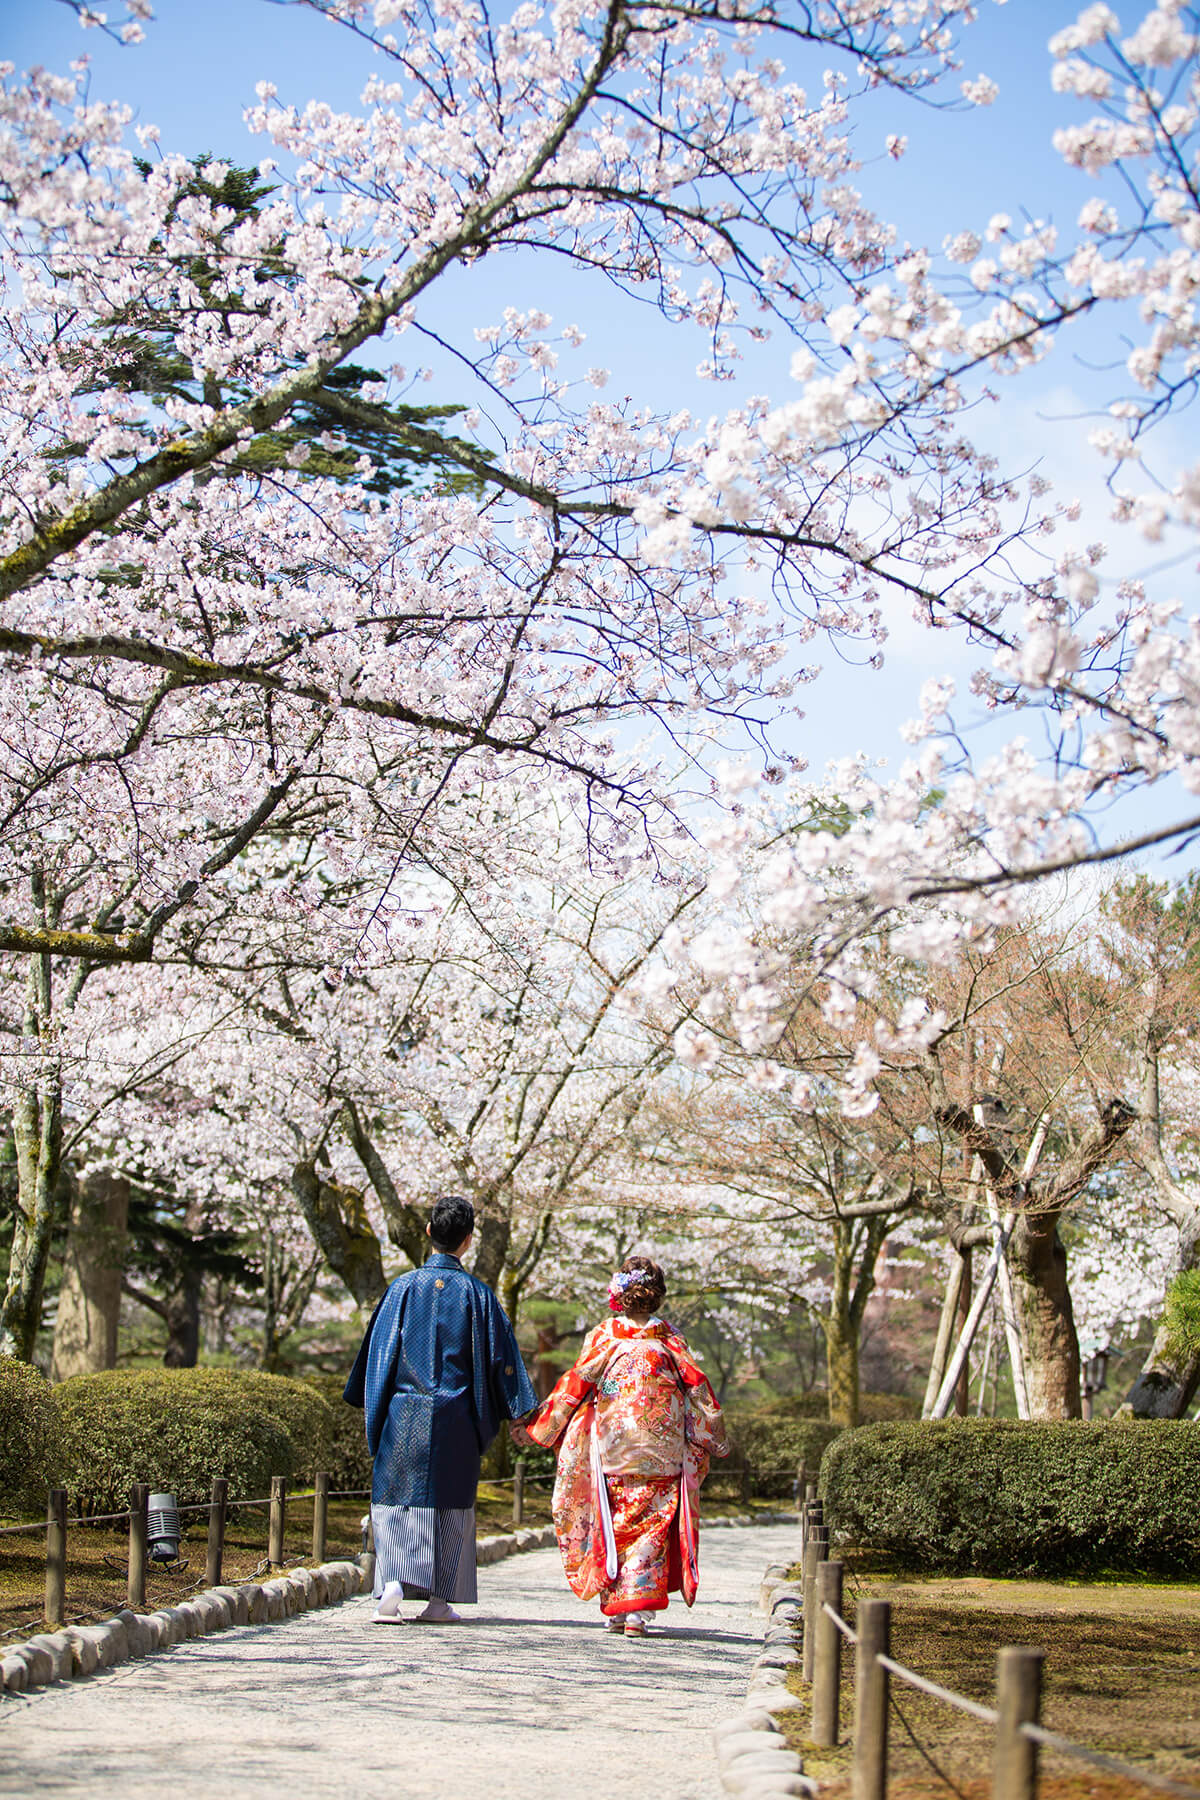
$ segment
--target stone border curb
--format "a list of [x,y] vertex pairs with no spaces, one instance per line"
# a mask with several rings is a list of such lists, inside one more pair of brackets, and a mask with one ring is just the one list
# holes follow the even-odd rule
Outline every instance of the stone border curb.
[[[316,1568],[297,1567],[264,1582],[222,1586],[200,1591],[178,1605],[140,1615],[127,1608],[98,1623],[37,1634],[25,1642],[0,1650],[0,1692],[20,1695],[47,1685],[88,1677],[104,1669],[172,1647],[177,1643],[234,1627],[270,1623],[373,1590],[375,1557],[366,1552],[357,1559],[328,1562]],[[520,1553],[552,1546],[557,1542],[552,1524],[481,1538],[477,1544],[477,1563],[484,1567]],[[705,1521],[706,1528],[790,1521],[795,1514],[729,1515]]]
[[780,1800],[784,1796],[803,1796],[810,1800],[818,1793],[816,1783],[804,1776],[801,1758],[788,1748],[776,1715],[801,1709],[802,1703],[787,1687],[788,1670],[801,1659],[794,1645],[794,1632],[802,1613],[800,1584],[787,1582],[785,1566],[772,1563],[765,1572],[759,1591],[759,1607],[767,1618],[763,1648],[754,1662],[744,1710],[716,1726],[713,1737],[722,1789],[740,1800]]
[[369,1589],[373,1580],[373,1558],[330,1561],[314,1569],[297,1567],[261,1583],[252,1582],[203,1590],[178,1604],[141,1615],[126,1607],[102,1622],[39,1634],[0,1653],[0,1686],[6,1694],[21,1694],[52,1683],[87,1677],[107,1668],[173,1647],[176,1643],[238,1626],[266,1623],[293,1616],[311,1608],[335,1604]]

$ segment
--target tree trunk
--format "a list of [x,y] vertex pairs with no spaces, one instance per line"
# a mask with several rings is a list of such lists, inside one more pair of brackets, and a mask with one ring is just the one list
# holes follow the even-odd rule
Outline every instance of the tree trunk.
[[1049,1420],[1081,1417],[1081,1377],[1079,1349],[1067,1276],[1067,1256],[1058,1234],[1058,1210],[1024,1211],[1017,1219],[1008,1252],[1014,1302],[1025,1365],[1030,1418]]
[[964,1266],[962,1256],[952,1248],[949,1254],[946,1283],[922,1411],[922,1418],[930,1417],[943,1381],[949,1359],[959,1305]]
[[72,1376],[115,1368],[130,1192],[128,1180],[108,1170],[90,1175],[76,1185],[59,1295],[50,1378],[58,1382]]
[[828,1394],[828,1414],[831,1422],[851,1427],[859,1423],[859,1335],[844,1309],[832,1307],[825,1321],[825,1330]]
[[199,1270],[186,1268],[179,1286],[167,1296],[163,1313],[167,1325],[168,1339],[163,1358],[164,1366],[172,1368],[190,1368],[196,1365],[199,1353],[201,1278]]
[[17,1154],[18,1192],[7,1284],[0,1313],[0,1354],[31,1362],[41,1324],[45,1280],[53,1233],[58,1220],[62,1149],[62,1113],[58,1071],[52,1070],[34,1087],[21,1092],[13,1109],[13,1131]]
[[360,1192],[321,1178],[312,1160],[303,1160],[293,1168],[292,1185],[307,1224],[331,1271],[341,1279],[359,1307],[372,1309],[387,1289],[379,1240],[369,1224]]
[[[973,1300],[973,1265],[971,1248],[969,1246],[958,1251],[962,1267],[962,1279],[960,1284],[956,1322],[956,1332],[960,1337],[967,1324]],[[969,1414],[970,1392],[970,1354],[964,1360],[955,1391],[954,1410],[956,1416],[965,1417]]]
[[[1119,1411],[1126,1416],[1175,1419],[1183,1417],[1200,1387],[1200,1352],[1180,1352],[1163,1321],[1159,1325],[1146,1361]],[[1200,1268],[1200,1208],[1188,1228],[1181,1227],[1176,1274]]]
[[471,1271],[489,1286],[496,1288],[500,1281],[508,1256],[512,1234],[511,1217],[507,1208],[491,1207],[486,1211],[477,1210],[475,1233],[475,1249]]
[[859,1361],[861,1335],[866,1305],[875,1286],[875,1264],[891,1222],[886,1214],[881,1213],[858,1219],[836,1218],[833,1222],[834,1263],[829,1306],[824,1322],[825,1331],[829,1421],[852,1428],[859,1423],[860,1385]]

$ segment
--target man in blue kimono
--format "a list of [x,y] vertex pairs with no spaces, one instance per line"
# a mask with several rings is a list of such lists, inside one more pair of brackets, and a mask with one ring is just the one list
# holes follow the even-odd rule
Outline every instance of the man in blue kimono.
[[427,1230],[434,1251],[423,1266],[393,1281],[374,1313],[345,1390],[345,1400],[365,1408],[367,1445],[374,1459],[371,1504],[376,1560],[377,1623],[401,1623],[401,1598],[427,1598],[417,1622],[461,1622],[450,1602],[476,1602],[475,1503],[481,1457],[505,1419],[520,1418],[535,1409],[538,1399],[525,1370],[510,1322],[492,1290],[461,1266],[473,1238],[474,1209],[467,1199],[450,1195],[436,1202]]

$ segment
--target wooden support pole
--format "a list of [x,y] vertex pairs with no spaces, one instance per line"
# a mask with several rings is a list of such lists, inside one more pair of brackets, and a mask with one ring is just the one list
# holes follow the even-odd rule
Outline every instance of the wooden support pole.
[[524,1498],[526,1467],[525,1457],[519,1457],[515,1460],[513,1483],[512,1520],[513,1526],[522,1526],[524,1519]]
[[880,1599],[865,1599],[858,1605],[856,1625],[857,1634],[855,1688],[854,1756],[852,1775],[852,1800],[886,1800],[889,1711],[889,1673],[878,1660],[880,1655],[890,1655],[891,1602]]
[[328,1505],[330,1482],[329,1473],[322,1471],[314,1474],[314,1504],[312,1554],[314,1564],[319,1565],[326,1560]]
[[226,1478],[215,1478],[211,1486],[208,1525],[206,1568],[206,1582],[209,1587],[221,1585],[223,1569],[223,1556],[226,1525],[228,1482]]
[[802,1461],[798,1466],[794,1492],[795,1502],[797,1513],[803,1516],[808,1480],[807,1464]]
[[127,1582],[127,1604],[134,1610],[144,1607],[146,1598],[147,1547],[149,1485],[135,1482],[130,1489]]
[[63,1624],[65,1613],[67,1510],[67,1489],[50,1488],[48,1498],[46,1545],[45,1599],[44,1611],[46,1625],[54,1630]]
[[816,1570],[816,1613],[814,1621],[814,1666],[812,1691],[811,1742],[822,1747],[837,1746],[839,1739],[841,1652],[842,1633],[824,1610],[826,1605],[841,1615],[843,1587],[843,1563],[839,1560],[822,1560]]
[[816,1579],[817,1566],[826,1556],[829,1540],[827,1528],[820,1524],[814,1524],[810,1527],[802,1561],[803,1585],[802,1617],[803,1629],[803,1649],[802,1672],[804,1681],[812,1683],[815,1653]]
[[999,1716],[996,1731],[993,1770],[993,1800],[1036,1800],[1038,1780],[1038,1745],[1020,1731],[1022,1723],[1040,1723],[1044,1651],[1023,1647],[1004,1647],[997,1653],[996,1706]]
[[282,1476],[272,1476],[271,1481],[269,1524],[268,1561],[273,1566],[281,1566],[284,1559],[284,1544],[287,1480]]

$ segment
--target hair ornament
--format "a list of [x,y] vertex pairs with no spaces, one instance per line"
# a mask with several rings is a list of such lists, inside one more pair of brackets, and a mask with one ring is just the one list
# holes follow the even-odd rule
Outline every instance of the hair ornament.
[[608,1299],[610,1310],[616,1313],[622,1312],[624,1295],[628,1288],[638,1282],[645,1279],[644,1272],[640,1271],[617,1272],[611,1279],[608,1291]]

